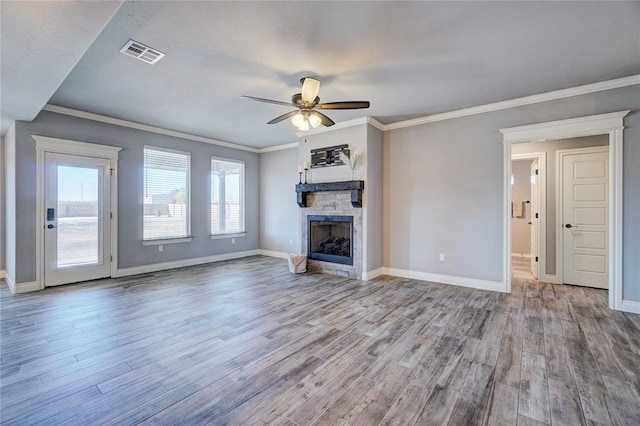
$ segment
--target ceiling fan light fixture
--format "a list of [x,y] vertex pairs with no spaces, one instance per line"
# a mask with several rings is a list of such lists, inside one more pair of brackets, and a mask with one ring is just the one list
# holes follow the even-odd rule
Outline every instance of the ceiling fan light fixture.
[[297,113],[291,120],[293,125],[297,127],[300,131],[308,131],[310,127],[310,124],[308,118],[302,113]]
[[316,98],[318,94],[320,85],[320,81],[314,78],[308,77],[302,78],[302,84],[301,97],[304,102],[309,103],[313,103]]
[[315,129],[316,128],[320,125],[322,121],[320,117],[316,114],[315,113],[311,113],[308,118],[309,123],[311,126],[311,127]]

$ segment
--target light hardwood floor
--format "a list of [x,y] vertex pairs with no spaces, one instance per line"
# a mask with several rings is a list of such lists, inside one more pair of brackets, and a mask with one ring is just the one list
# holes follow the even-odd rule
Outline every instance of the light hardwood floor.
[[4,283],[1,292],[1,421],[6,424],[243,424],[316,425],[547,424],[640,424],[640,316],[608,310],[605,290],[543,284],[516,278],[512,295],[389,277],[364,282],[320,274],[291,275],[284,260],[257,257],[158,273],[52,288],[38,293],[12,296]]

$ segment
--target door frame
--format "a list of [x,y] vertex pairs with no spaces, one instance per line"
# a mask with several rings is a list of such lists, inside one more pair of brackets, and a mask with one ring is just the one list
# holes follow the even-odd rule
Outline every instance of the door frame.
[[[538,249],[538,254],[539,260],[536,267],[538,280],[548,282],[543,278],[546,278],[546,196],[546,171],[547,167],[546,160],[546,152],[531,152],[533,153],[511,154],[511,161],[516,160],[538,160],[538,188],[537,193],[538,197],[537,202],[538,210],[541,214],[539,216],[537,235]],[[512,199],[512,188],[509,184],[510,199]],[[509,177],[512,175],[509,172]]]
[[[564,215],[564,167],[562,163],[565,156],[575,154],[605,152],[609,151],[609,145],[602,145],[598,146],[560,150],[556,151],[556,274],[559,284],[564,283],[564,231],[562,225]],[[611,193],[610,188],[607,188],[607,196],[611,199]],[[610,164],[607,173],[612,173]],[[607,251],[610,256],[611,253],[610,246]],[[609,207],[608,214],[612,212]],[[611,243],[610,237],[607,244]],[[609,222],[612,218],[608,217]]]
[[45,153],[57,153],[106,159],[110,161],[111,175],[111,190],[110,199],[112,216],[110,230],[111,243],[110,248],[112,259],[110,267],[110,276],[114,277],[117,270],[117,257],[118,214],[117,201],[118,197],[117,178],[118,153],[122,148],[37,135],[30,135],[36,142],[36,248],[36,284],[39,290],[44,289],[44,265],[45,259],[44,246],[46,217],[45,212],[45,182],[46,172]]
[[503,277],[506,292],[511,293],[511,234],[510,209],[512,198],[510,187],[511,163],[511,147],[512,143],[534,142],[606,134],[609,140],[609,162],[610,166],[609,183],[609,257],[608,261],[609,271],[609,308],[619,310],[628,310],[622,298],[622,219],[623,177],[623,119],[630,111],[630,110],[515,127],[499,129],[503,136],[503,231]]

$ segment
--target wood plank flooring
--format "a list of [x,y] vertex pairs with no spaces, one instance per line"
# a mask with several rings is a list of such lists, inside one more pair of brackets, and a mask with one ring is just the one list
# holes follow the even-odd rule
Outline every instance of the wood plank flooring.
[[320,274],[291,275],[282,259],[256,257],[151,274],[51,288],[34,294],[12,295],[4,283],[0,294],[1,320],[0,421],[4,424],[98,424],[333,425],[437,425],[515,425],[640,424],[640,316],[608,310],[607,291],[541,283],[516,277],[511,295],[390,277],[364,282]]

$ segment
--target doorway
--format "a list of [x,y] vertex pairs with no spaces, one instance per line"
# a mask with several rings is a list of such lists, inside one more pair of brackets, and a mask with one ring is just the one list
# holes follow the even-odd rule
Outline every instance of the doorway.
[[[609,145],[609,174],[608,178],[609,198],[607,204],[607,213],[609,220],[607,225],[608,235],[607,279],[609,292],[609,308],[620,310],[625,309],[622,296],[622,209],[623,119],[630,111],[623,111],[611,113],[502,129],[504,147],[503,154],[504,185],[503,234],[503,276],[506,292],[511,292],[511,257],[512,235],[510,223],[512,195],[510,182],[512,149],[513,145],[532,141],[537,142],[597,135],[605,135]],[[546,258],[551,258],[548,252]]]
[[511,218],[512,272],[522,278],[531,279],[538,279],[545,269],[545,249],[546,209],[546,152],[528,152],[519,154],[513,154],[511,164],[512,171],[511,176],[512,213]]
[[37,222],[39,230],[36,234],[36,282],[39,288],[115,276],[117,255],[117,158],[121,148],[33,135],[36,144],[36,172]]
[[45,287],[106,277],[110,275],[111,248],[110,239],[111,231],[110,226],[111,198],[110,159],[46,152],[45,157],[45,200],[44,283]]

